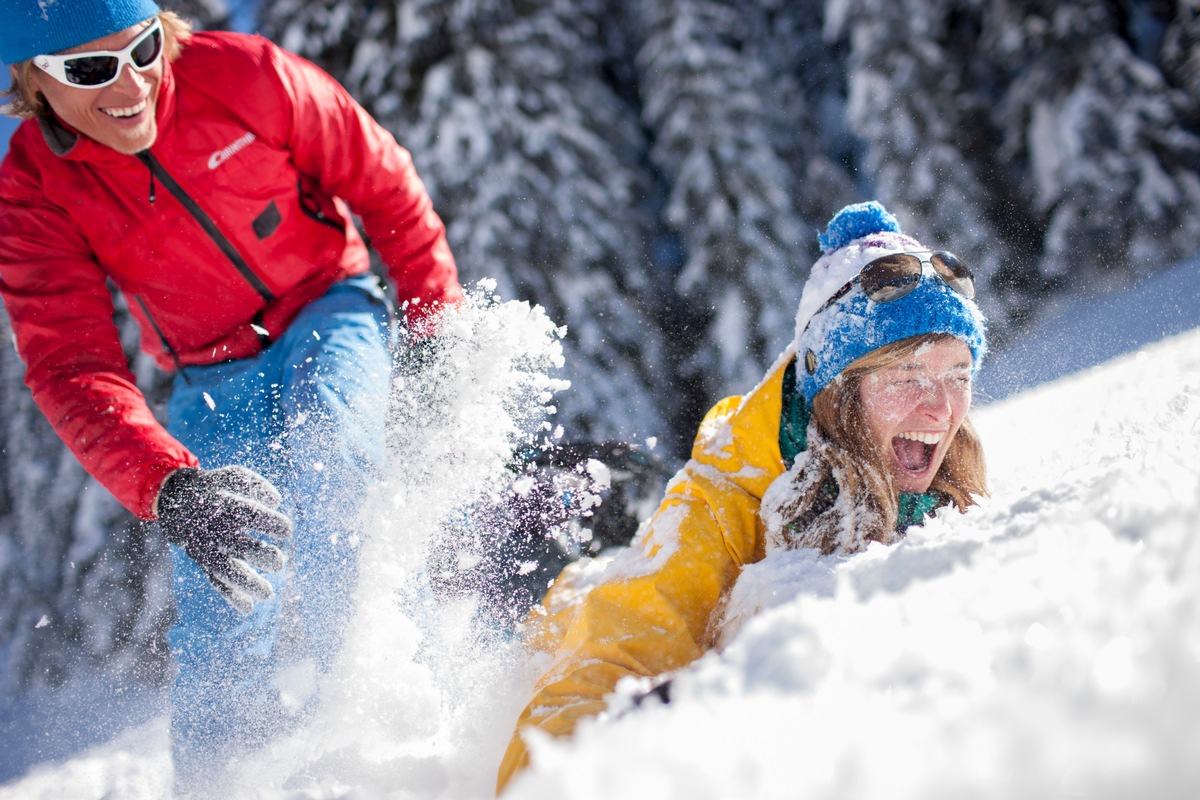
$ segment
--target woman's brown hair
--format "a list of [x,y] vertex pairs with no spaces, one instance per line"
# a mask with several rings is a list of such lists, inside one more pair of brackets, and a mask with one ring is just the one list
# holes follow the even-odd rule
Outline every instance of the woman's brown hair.
[[[941,334],[927,334],[880,347],[853,362],[833,382],[814,397],[807,452],[800,455],[794,468],[774,483],[763,498],[762,509],[769,545],[788,548],[817,547],[824,553],[862,550],[868,541],[892,542],[900,535],[895,526],[898,515],[897,493],[885,459],[871,436],[860,394],[863,377],[914,356],[923,345],[951,337]],[[981,443],[967,413],[929,489],[964,513],[977,496],[987,496],[985,463]]]
[[[35,69],[31,59],[10,66],[12,84],[8,90],[0,94],[0,98],[7,98],[7,102],[0,108],[0,113],[22,119],[32,119],[46,111],[44,97],[34,89],[30,79],[31,71]],[[158,14],[164,33],[164,57],[169,61],[176,60],[191,37],[193,28],[188,21],[171,11],[163,11]]]

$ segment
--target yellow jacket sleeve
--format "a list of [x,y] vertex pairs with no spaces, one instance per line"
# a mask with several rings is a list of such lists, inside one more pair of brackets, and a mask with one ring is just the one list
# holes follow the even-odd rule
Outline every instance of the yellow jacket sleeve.
[[711,410],[700,427],[690,460],[672,481],[659,510],[631,545],[611,558],[577,562],[566,569],[527,623],[526,646],[552,654],[552,666],[536,685],[534,697],[521,715],[498,774],[498,793],[529,760],[522,734],[535,728],[553,736],[571,735],[579,721],[605,710],[607,698],[622,678],[657,676],[689,664],[714,646],[718,610],[743,565],[764,556],[758,506],[767,486],[784,470],[778,443],[781,386],[784,358],[761,384],[747,396],[727,398]]

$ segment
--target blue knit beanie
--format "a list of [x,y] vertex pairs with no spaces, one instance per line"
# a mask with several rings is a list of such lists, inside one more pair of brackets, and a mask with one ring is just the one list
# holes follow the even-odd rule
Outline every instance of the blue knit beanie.
[[152,0],[0,0],[0,60],[9,65],[14,65],[39,55],[57,53],[121,31],[160,13],[161,8]]
[[970,348],[973,358],[973,372],[977,370],[986,351],[985,320],[975,303],[960,295],[926,268],[915,290],[899,300],[881,304],[868,299],[858,284],[826,309],[816,312],[873,259],[894,253],[926,252],[930,249],[901,231],[898,220],[875,200],[845,207],[835,215],[818,239],[824,252],[812,268],[803,292],[796,320],[797,387],[808,402],[856,359],[886,345],[921,334],[944,333],[960,339]]

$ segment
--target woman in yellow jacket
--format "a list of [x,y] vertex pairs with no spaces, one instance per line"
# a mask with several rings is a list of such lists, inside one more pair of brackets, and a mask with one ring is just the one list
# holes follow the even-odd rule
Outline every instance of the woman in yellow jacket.
[[824,255],[814,264],[801,298],[794,341],[757,387],[743,397],[729,397],[713,408],[701,424],[690,460],[672,481],[657,513],[630,546],[613,557],[568,566],[529,620],[526,644],[554,658],[521,716],[499,771],[498,791],[529,761],[523,734],[533,728],[553,736],[570,735],[581,719],[599,714],[621,678],[659,676],[685,666],[717,645],[724,602],[743,565],[758,561],[774,549],[813,547],[824,553],[853,553],[872,541],[890,543],[942,505],[965,511],[986,489],[982,450],[968,417],[972,378],[986,349],[983,317],[973,301],[974,285],[970,271],[951,253],[930,250],[902,232],[895,218],[875,201],[846,207],[833,218],[820,238]]

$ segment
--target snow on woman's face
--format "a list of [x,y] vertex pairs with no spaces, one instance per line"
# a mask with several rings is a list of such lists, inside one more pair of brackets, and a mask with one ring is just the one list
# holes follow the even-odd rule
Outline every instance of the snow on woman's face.
[[971,379],[972,355],[966,344],[957,339],[942,339],[924,345],[912,356],[864,376],[860,385],[860,398],[871,435],[890,469],[898,491],[919,493],[928,490],[968,410],[972,396]]

